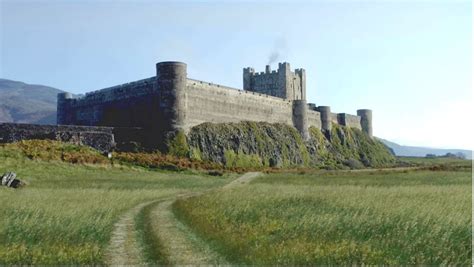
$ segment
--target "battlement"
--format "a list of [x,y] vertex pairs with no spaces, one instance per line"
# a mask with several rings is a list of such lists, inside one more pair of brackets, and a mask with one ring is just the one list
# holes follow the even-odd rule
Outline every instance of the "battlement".
[[309,136],[308,127],[316,127],[326,133],[330,131],[333,123],[358,128],[371,135],[372,131],[372,112],[368,110],[358,110],[358,116],[342,113],[331,113],[330,106],[316,106],[316,104],[306,102],[306,72],[301,68],[292,71],[289,62],[278,63],[278,69],[272,70],[268,64],[263,72],[255,72],[254,67],[243,68],[243,90],[193,79],[187,78],[187,64],[179,62],[161,62],[156,65],[156,76],[87,93],[83,96],[76,97],[69,93],[58,94],[58,124],[65,125],[105,126],[130,128],[139,127],[148,133],[146,143],[152,146],[157,145],[170,133],[182,130],[186,132],[192,127],[207,122],[221,123],[247,121],[263,121],[271,123],[282,123],[294,126],[306,140]]
[[255,72],[254,68],[248,67],[243,69],[243,89],[247,91],[251,91],[274,96],[290,100],[302,100],[306,99],[306,77],[304,69],[296,69],[292,73],[290,65],[288,62],[278,63],[278,70],[271,70],[271,65],[266,65],[265,72]]
[[84,101],[96,100],[103,101],[113,101],[119,99],[130,97],[134,97],[147,94],[152,93],[154,86],[156,82],[156,76],[152,77],[135,81],[114,86],[86,93],[84,96],[79,97],[75,98],[79,101],[83,100]]

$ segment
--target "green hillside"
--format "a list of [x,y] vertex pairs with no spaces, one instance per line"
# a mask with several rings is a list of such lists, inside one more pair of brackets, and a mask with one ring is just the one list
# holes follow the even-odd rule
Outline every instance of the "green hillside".
[[4,79],[0,79],[0,122],[34,123],[35,124],[56,124],[56,102],[57,94],[64,91],[47,86],[27,84],[22,82],[15,81]]
[[298,166],[328,168],[354,168],[390,166],[395,163],[395,158],[390,152],[388,148],[376,139],[371,138],[360,130],[337,125],[333,125],[331,134],[325,135],[318,129],[310,127],[311,139],[305,142],[295,128],[284,124],[274,124],[262,122],[241,122],[239,123],[224,123],[218,124],[206,123],[193,127],[187,137],[190,157],[205,160],[209,160],[222,163],[229,167],[293,167]]

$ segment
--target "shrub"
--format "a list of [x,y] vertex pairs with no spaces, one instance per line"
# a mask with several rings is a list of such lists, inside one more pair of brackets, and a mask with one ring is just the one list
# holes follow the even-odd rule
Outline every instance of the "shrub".
[[188,157],[190,153],[190,151],[189,146],[187,142],[185,133],[182,131],[178,131],[176,134],[168,139],[168,143],[167,145],[169,154],[178,157]]
[[220,164],[211,162],[207,162],[189,159],[190,158],[181,158],[174,156],[170,155],[162,154],[158,152],[152,153],[141,153],[119,152],[113,152],[113,158],[117,161],[124,164],[128,164],[145,167],[146,168],[152,168],[172,170],[195,169],[218,170],[224,167]]
[[350,158],[352,159],[345,160],[343,163],[343,164],[351,169],[360,169],[364,168],[364,166],[360,161]]
[[257,155],[255,154],[246,154],[241,151],[240,150],[237,154],[232,150],[225,150],[224,153],[225,163],[225,167],[230,168],[256,168],[263,167],[263,162],[261,158]]
[[72,163],[85,164],[83,163],[100,164],[108,164],[109,162],[108,158],[104,156],[98,151],[88,146],[77,145],[51,140],[23,140],[21,141],[4,145],[4,147],[12,152],[20,153],[31,159],[35,159],[50,161],[62,161]]

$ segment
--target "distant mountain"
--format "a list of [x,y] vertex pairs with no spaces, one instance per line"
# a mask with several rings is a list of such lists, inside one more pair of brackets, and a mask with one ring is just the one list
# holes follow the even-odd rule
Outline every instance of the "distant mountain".
[[472,150],[454,149],[447,149],[429,148],[425,147],[405,146],[383,139],[377,138],[381,141],[387,146],[392,149],[397,156],[425,157],[428,154],[433,154],[438,156],[447,154],[448,153],[454,153],[452,154],[460,153],[464,154],[467,159],[472,159]]
[[4,79],[0,79],[0,122],[34,123],[35,124],[56,124],[56,110],[57,94],[64,91],[47,86],[27,84],[22,82]]

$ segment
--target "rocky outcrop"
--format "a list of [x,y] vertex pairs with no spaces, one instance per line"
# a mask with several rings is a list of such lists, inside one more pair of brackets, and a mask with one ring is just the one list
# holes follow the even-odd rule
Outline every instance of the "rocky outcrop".
[[241,122],[239,123],[224,123],[218,124],[206,123],[193,127],[187,135],[187,140],[191,157],[211,161],[220,162],[228,166],[239,167],[237,165],[282,167],[301,166],[329,168],[354,168],[388,166],[394,163],[395,159],[385,145],[358,129],[336,125],[329,131],[324,134],[318,129],[310,127],[310,138],[306,142],[294,127],[283,124],[274,124],[263,122]]

